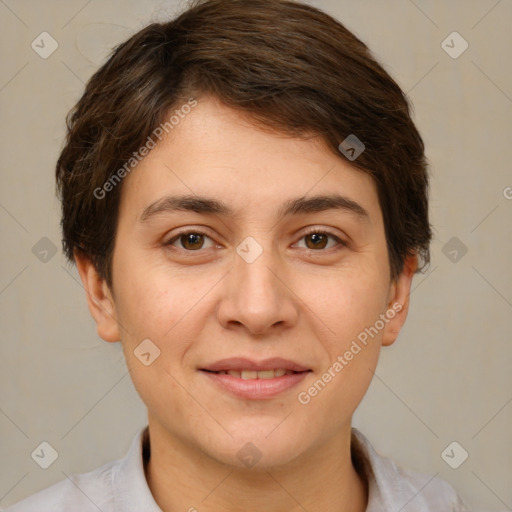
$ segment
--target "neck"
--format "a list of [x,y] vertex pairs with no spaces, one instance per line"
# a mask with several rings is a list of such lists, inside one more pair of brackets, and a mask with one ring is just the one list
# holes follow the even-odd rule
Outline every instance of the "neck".
[[177,511],[232,512],[243,510],[247,512],[257,512],[264,510],[271,512],[364,512],[367,504],[367,483],[353,467],[350,446],[350,424],[336,438],[306,454],[301,455],[286,465],[261,469],[242,469],[221,463],[186,442],[172,437],[159,424],[150,422],[150,458],[145,468],[147,481],[155,500],[163,512]]

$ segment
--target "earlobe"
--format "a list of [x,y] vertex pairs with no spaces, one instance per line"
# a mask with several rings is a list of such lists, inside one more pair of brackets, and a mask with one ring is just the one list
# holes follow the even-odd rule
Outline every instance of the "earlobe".
[[399,276],[396,277],[391,286],[390,291],[390,297],[387,309],[386,316],[389,320],[384,329],[382,340],[382,346],[390,346],[396,339],[407,317],[409,306],[409,300],[412,280],[418,267],[418,259],[416,255],[406,257],[403,269]]
[[89,310],[96,323],[98,335],[104,340],[108,342],[113,342],[120,341],[120,335],[116,317],[115,306],[112,294],[105,280],[98,273],[90,258],[79,250],[75,249],[74,256],[78,271],[85,290]]

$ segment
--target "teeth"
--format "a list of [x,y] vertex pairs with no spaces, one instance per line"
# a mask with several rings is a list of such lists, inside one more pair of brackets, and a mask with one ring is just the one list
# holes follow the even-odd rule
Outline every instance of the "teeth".
[[275,375],[275,370],[264,370],[266,371],[254,372],[257,373],[257,378],[260,379],[268,379],[273,378],[277,375]]
[[239,378],[246,380],[253,379],[269,379],[279,377],[286,375],[295,373],[291,370],[279,369],[272,370],[256,371],[245,370],[239,371],[235,370],[223,371],[219,371],[218,374],[228,374],[234,377]]

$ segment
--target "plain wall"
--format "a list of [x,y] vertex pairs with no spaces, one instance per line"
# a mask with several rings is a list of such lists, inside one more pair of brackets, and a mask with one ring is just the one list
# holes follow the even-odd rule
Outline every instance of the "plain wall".
[[[476,510],[512,510],[512,351],[509,331],[512,314],[512,208],[511,135],[512,107],[512,2],[491,0],[385,0],[318,0],[311,3],[331,13],[366,42],[412,100],[417,124],[425,140],[432,173],[431,214],[435,230],[431,265],[426,274],[415,276],[410,317],[396,344],[384,350],[373,382],[353,422],[366,434],[381,453],[392,457],[401,465],[447,479]],[[146,424],[145,409],[129,380],[120,345],[104,343],[97,335],[75,267],[67,265],[61,253],[59,225],[60,205],[54,194],[54,165],[63,141],[65,115],[82,94],[84,83],[104,60],[109,48],[152,21],[176,14],[177,2],[121,0],[117,1],[9,0],[0,3],[0,36],[2,64],[0,73],[1,149],[0,227],[2,235],[0,293],[2,335],[0,381],[0,504],[5,507],[71,474],[89,471],[124,454],[137,430]],[[35,464],[30,454],[44,440],[58,450],[58,460],[45,471]],[[470,454],[457,470],[446,465],[440,453],[455,440]],[[44,60],[31,47],[31,42],[45,30],[59,43],[56,51]],[[457,59],[447,54],[440,44],[456,30],[470,45]],[[454,51],[461,47],[447,39]]]

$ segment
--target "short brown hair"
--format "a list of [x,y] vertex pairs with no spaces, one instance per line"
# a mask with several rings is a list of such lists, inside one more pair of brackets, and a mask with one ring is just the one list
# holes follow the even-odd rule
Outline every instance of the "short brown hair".
[[190,96],[214,95],[226,105],[248,114],[257,125],[297,137],[312,133],[319,135],[340,158],[346,157],[339,149],[340,143],[352,134],[364,143],[365,149],[352,164],[372,177],[376,185],[384,222],[392,278],[401,273],[406,255],[418,254],[424,265],[428,263],[431,232],[428,216],[428,175],[423,142],[411,118],[408,100],[397,84],[375,60],[366,46],[339,22],[318,9],[298,2],[283,0],[198,0],[174,20],[149,25],[118,46],[109,59],[89,80],[82,97],[67,116],[67,139],[56,166],[57,187],[62,203],[63,246],[66,256],[72,261],[75,247],[89,256],[100,274],[111,285],[111,267],[122,182],[99,200],[94,191],[103,186],[147,140],[156,127],[164,122],[170,111]]

